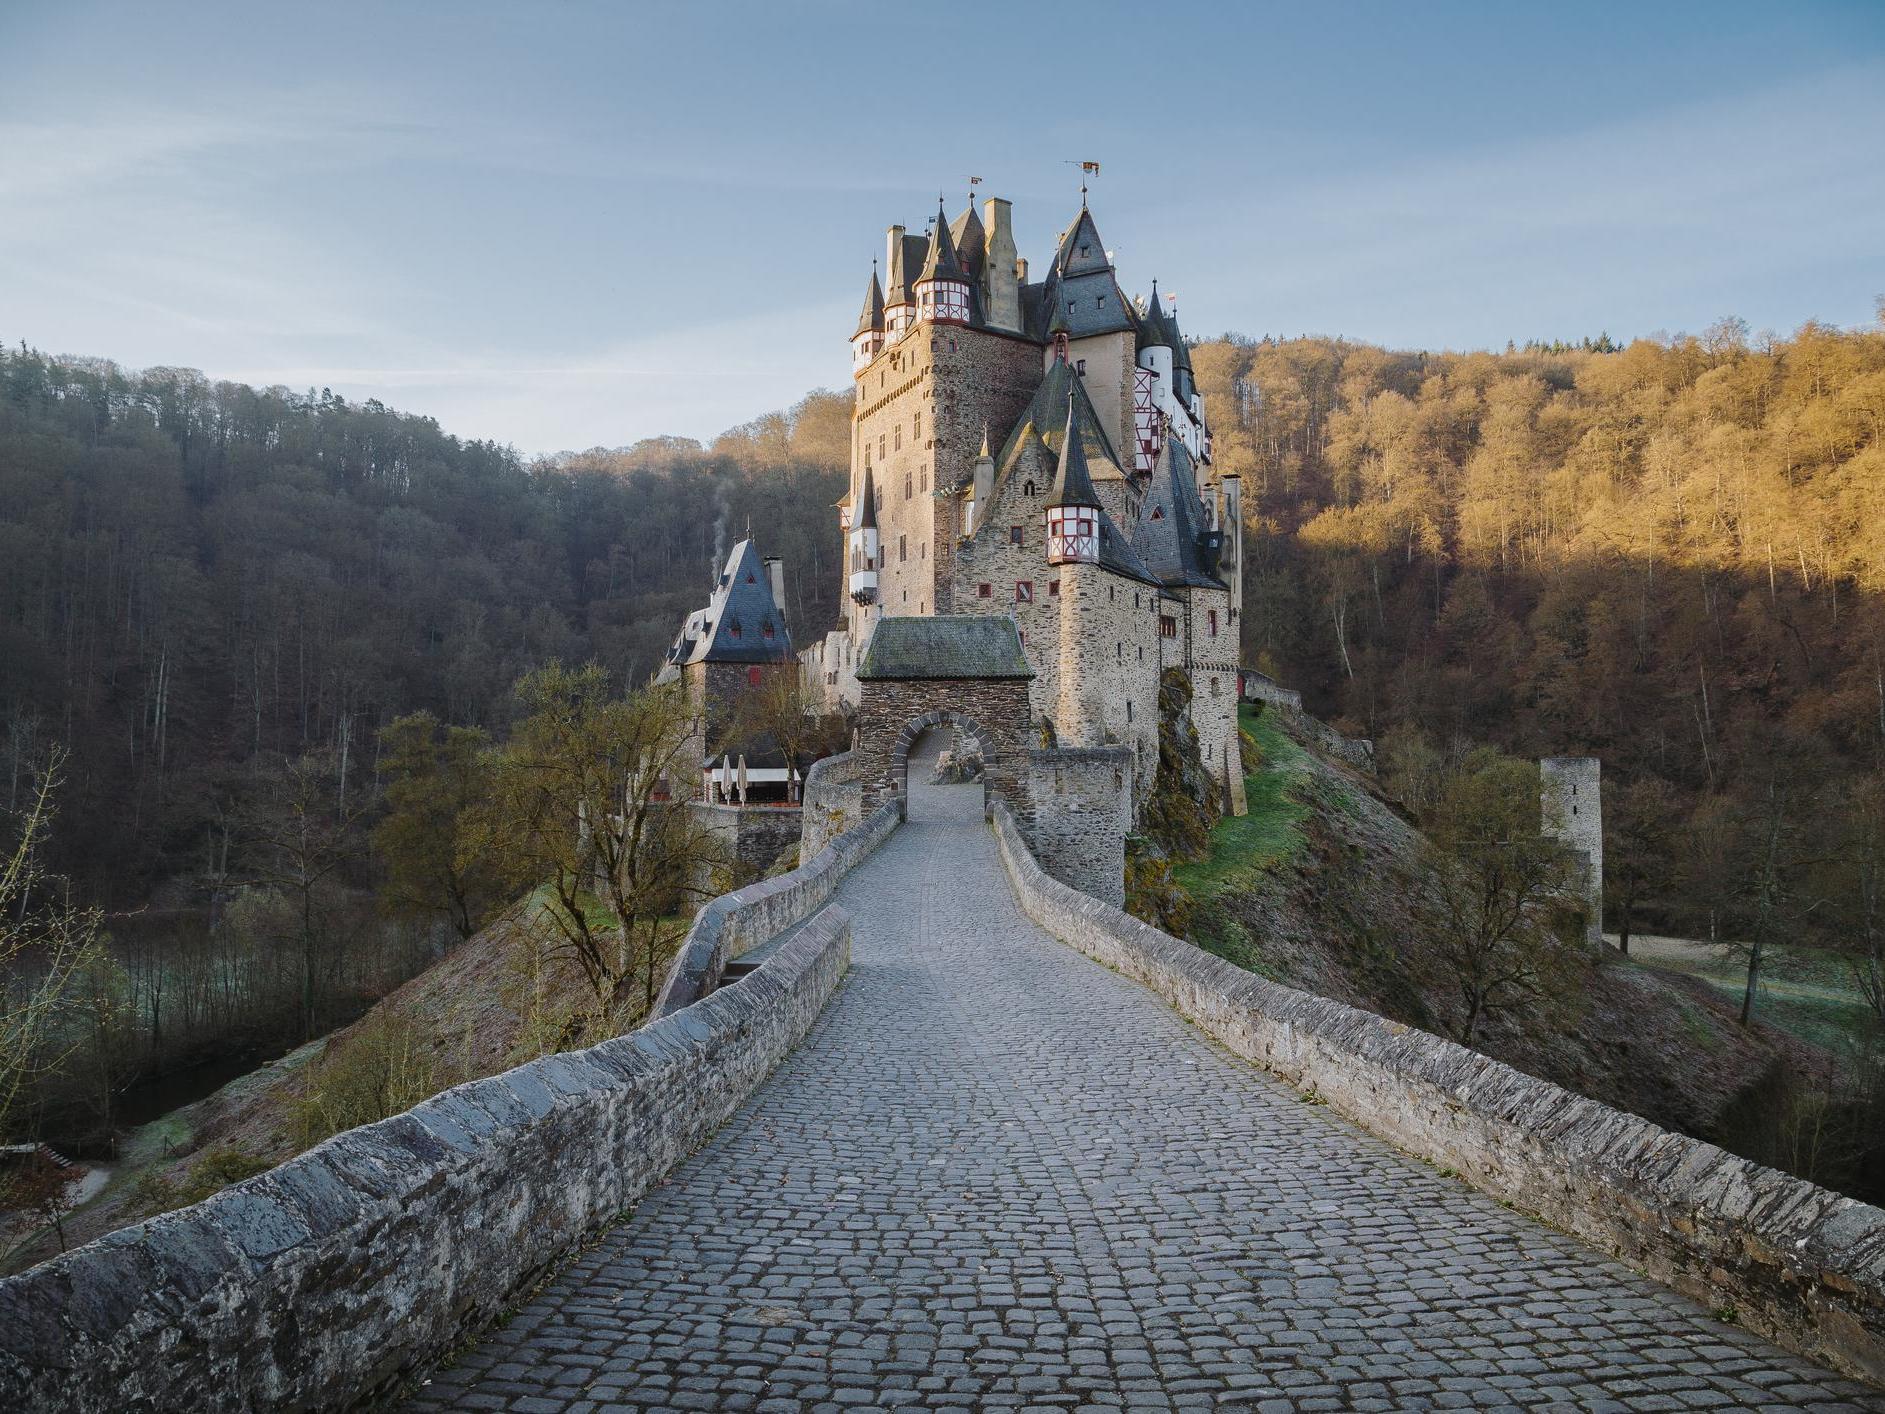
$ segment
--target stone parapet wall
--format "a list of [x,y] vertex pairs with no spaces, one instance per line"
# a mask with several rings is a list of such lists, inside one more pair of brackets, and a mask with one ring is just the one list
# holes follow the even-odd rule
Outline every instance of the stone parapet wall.
[[715,992],[728,962],[769,941],[822,908],[845,875],[884,840],[902,819],[897,803],[888,802],[854,828],[833,839],[800,866],[776,878],[762,880],[709,901],[699,910],[671,966],[651,1016],[662,1018],[676,1014]]
[[802,810],[799,860],[808,861],[830,841],[861,822],[864,816],[864,787],[857,758],[851,751],[820,758],[807,770],[802,790]]
[[996,801],[990,814],[1005,866],[1023,910],[1048,932],[1154,992],[1232,1052],[1273,1072],[1385,1140],[1458,1175],[1501,1200],[1529,1210],[1715,1309],[1731,1309],[1744,1325],[1808,1357],[1860,1378],[1885,1383],[1885,1212],[1520,1073],[1476,1052],[1373,1014],[1266,981],[1051,878],[1029,852],[1011,811]]
[[454,1088],[395,1117],[336,1136],[267,1174],[237,1184],[203,1202],[131,1227],[0,1283],[0,1407],[8,1410],[125,1411],[346,1408],[437,1358],[465,1333],[498,1315],[519,1290],[581,1239],[613,1224],[736,1109],[808,1030],[849,964],[850,918],[836,907],[825,910],[741,983],[633,1033]]

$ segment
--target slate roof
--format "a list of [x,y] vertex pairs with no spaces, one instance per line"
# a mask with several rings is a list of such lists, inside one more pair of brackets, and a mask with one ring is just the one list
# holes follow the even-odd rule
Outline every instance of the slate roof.
[[857,328],[853,337],[873,331],[882,331],[885,327],[885,307],[884,296],[874,264],[872,273]]
[[930,280],[959,280],[964,279],[942,203],[939,201],[938,211],[929,245],[926,259],[918,282]]
[[[762,663],[791,660],[794,656],[790,634],[773,598],[766,568],[750,539],[742,539],[733,548],[705,609],[690,614],[667,659],[673,665],[707,662]],[[767,626],[773,630],[770,639],[766,635]]]
[[1088,472],[1082,437],[1078,434],[1077,419],[1078,403],[1070,397],[1055,478],[1045,503],[1047,507],[1073,506],[1100,509],[1101,504]]
[[1155,466],[1132,537],[1132,546],[1161,584],[1224,589],[1224,583],[1206,570],[1206,559],[1198,538],[1207,528],[1191,458],[1183,443],[1167,435]]
[[855,523],[856,529],[877,528],[876,497],[871,466],[867,464],[864,471],[864,478],[860,493],[862,501]]
[[859,680],[918,680],[975,678],[1032,679],[1014,620],[1005,616],[975,615],[879,617],[856,673]]

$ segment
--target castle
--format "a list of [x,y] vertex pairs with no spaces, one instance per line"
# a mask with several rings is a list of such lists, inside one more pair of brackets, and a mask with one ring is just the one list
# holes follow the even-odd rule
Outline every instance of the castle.
[[852,343],[855,395],[850,490],[837,509],[846,540],[845,589],[852,606],[848,622],[801,654],[807,681],[830,707],[857,705],[859,666],[880,620],[911,616],[1000,616],[1013,620],[1031,673],[1027,709],[1043,740],[1065,748],[1120,746],[1131,751],[1133,801],[1143,803],[1157,771],[1160,673],[1175,668],[1187,675],[1203,761],[1241,803],[1236,724],[1242,539],[1240,479],[1212,468],[1210,432],[1183,337],[1156,290],[1139,302],[1125,296],[1085,201],[1038,280],[1015,249],[1009,201],[993,198],[949,221],[941,205],[927,235],[889,228],[884,281],[873,271]]

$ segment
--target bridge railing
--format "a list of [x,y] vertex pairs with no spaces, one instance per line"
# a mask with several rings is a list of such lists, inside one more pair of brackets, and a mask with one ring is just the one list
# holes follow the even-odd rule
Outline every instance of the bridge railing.
[[896,827],[900,818],[894,802],[879,807],[869,818],[834,838],[802,865],[776,878],[762,880],[711,900],[700,910],[673,961],[651,1015],[657,1018],[674,1014],[713,992],[720,982],[728,963],[810,916],[827,902],[840,881]]
[[816,915],[748,978],[632,1033],[453,1088],[400,1115],[335,1136],[274,1170],[0,1282],[0,1410],[343,1409],[396,1383],[481,1325],[585,1236],[611,1225],[725,1121],[807,1031],[849,965],[850,917],[835,905]]
[[1542,1217],[1789,1348],[1854,1376],[1885,1384],[1885,1212],[1536,1079],[1464,1047],[1374,1014],[1265,980],[1050,877],[1033,857],[1006,802],[991,802],[990,816],[1004,864],[1023,911],[1048,932],[1149,989],[1234,1053],[1273,1072],[1399,1148],[1447,1169],[1503,1201]]

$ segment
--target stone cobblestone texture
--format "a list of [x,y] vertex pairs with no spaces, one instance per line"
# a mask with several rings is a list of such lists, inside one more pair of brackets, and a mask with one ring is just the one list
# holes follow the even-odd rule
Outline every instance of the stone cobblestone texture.
[[1147,992],[1048,937],[1018,912],[974,787],[921,787],[914,769],[910,818],[836,893],[854,920],[853,969],[803,1044],[721,1130],[615,1229],[415,1394],[410,1409],[566,1412],[642,1409],[833,1411],[855,1408],[1258,1410],[1557,1407],[1609,1410],[1885,1408],[1878,1395],[1780,1350],[1394,1150],[1210,1043]]

